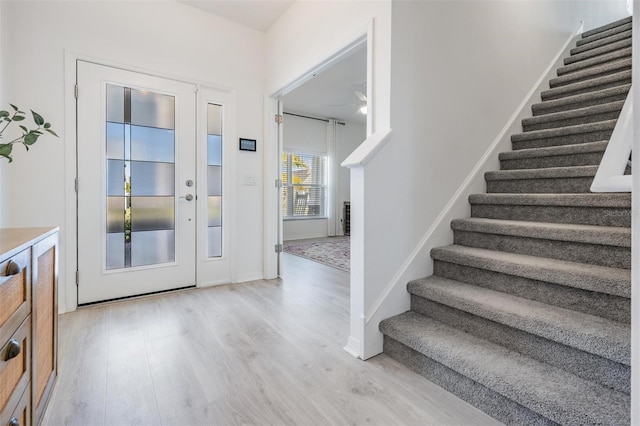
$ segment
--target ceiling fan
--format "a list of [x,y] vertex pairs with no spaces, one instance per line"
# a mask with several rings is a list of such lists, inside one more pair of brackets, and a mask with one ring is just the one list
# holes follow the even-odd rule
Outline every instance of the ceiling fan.
[[366,92],[366,83],[359,85],[353,85],[353,92],[360,102],[356,103],[350,103],[330,105],[328,106],[333,107],[357,106],[359,112],[365,115],[367,114],[367,96],[362,92]]

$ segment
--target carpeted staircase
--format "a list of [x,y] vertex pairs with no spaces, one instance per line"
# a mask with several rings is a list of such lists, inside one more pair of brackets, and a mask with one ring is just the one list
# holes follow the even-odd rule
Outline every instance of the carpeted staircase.
[[471,218],[453,220],[454,245],[432,249],[435,275],[408,283],[412,311],[381,321],[385,353],[506,424],[627,425],[630,421],[630,319],[631,197],[629,193],[589,193],[591,184],[631,84],[631,17],[584,33],[542,96],[542,102],[532,106],[533,116],[522,121],[523,132],[512,136],[513,151],[500,153],[501,170],[486,173],[487,193],[470,196]]

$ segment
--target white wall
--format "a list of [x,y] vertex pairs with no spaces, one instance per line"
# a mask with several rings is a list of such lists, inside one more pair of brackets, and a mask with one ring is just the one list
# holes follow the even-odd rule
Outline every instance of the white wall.
[[[400,313],[409,309],[409,299],[405,289],[407,279],[394,283],[406,260],[492,142],[566,40],[578,27],[582,18],[586,24],[586,29],[625,16],[624,1],[583,2],[579,1],[500,1],[403,1],[393,3],[392,84],[392,139],[364,169],[364,245],[367,249],[364,261],[364,305],[361,314],[364,318],[364,358],[381,352],[382,341],[375,310],[380,296],[391,284],[395,286],[390,298],[394,305],[387,314]],[[415,276],[404,277],[410,279],[431,274],[432,265],[428,246],[411,266]],[[453,239],[446,222],[446,237],[437,244],[449,244]]]
[[49,138],[39,141],[29,153],[18,152],[12,165],[0,164],[3,171],[0,195],[1,226],[62,226],[60,277],[61,310],[66,306],[65,293],[73,294],[71,267],[75,263],[69,254],[75,242],[67,237],[69,219],[73,214],[73,200],[65,200],[66,191],[73,187],[74,170],[65,170],[66,153],[75,149],[75,140],[65,137],[73,130],[63,128],[71,111],[65,111],[65,92],[73,89],[63,86],[65,51],[164,75],[237,89],[237,132],[239,136],[258,140],[258,153],[240,153],[237,157],[237,234],[233,241],[238,253],[242,253],[236,264],[238,280],[262,278],[263,256],[262,183],[260,178],[257,186],[243,186],[244,176],[263,176],[263,146],[261,142],[263,121],[264,37],[261,33],[202,12],[177,2],[49,1],[3,1],[1,36],[3,40],[3,94],[14,103],[40,111],[60,135],[60,139]]

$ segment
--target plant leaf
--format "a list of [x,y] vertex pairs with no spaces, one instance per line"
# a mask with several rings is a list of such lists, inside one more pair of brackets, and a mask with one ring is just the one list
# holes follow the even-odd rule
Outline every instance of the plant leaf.
[[23,116],[18,116],[18,115],[14,117],[13,120],[14,121],[21,121],[25,119],[25,117]]
[[18,107],[12,104],[9,105],[15,110],[13,111],[18,111]]
[[59,137],[53,130],[49,129],[45,129],[46,131],[54,136]]
[[28,129],[24,126],[20,125],[19,127],[26,133],[28,133]]
[[39,136],[39,135],[33,132],[32,132],[24,136],[24,144],[28,146],[29,145],[33,145],[37,140]]
[[0,144],[0,156],[7,158],[11,163],[12,159],[10,155],[12,151],[13,145],[11,144]]
[[51,126],[51,124],[47,122],[45,122],[43,127],[46,129],[49,129]]
[[3,111],[5,110],[1,111],[0,112],[0,117],[8,117],[10,115],[8,111]]
[[45,122],[42,116],[32,110],[31,110],[33,117],[33,118],[35,122],[38,126],[42,126]]

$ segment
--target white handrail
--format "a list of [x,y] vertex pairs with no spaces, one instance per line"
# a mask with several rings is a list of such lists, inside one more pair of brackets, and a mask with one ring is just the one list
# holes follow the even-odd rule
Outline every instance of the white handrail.
[[633,136],[633,111],[632,90],[630,89],[619,117],[591,186],[590,190],[593,192],[632,192],[632,176],[624,174],[627,167],[632,148]]
[[384,146],[390,139],[393,130],[387,128],[376,132],[371,135],[350,154],[341,164],[342,167],[351,168],[358,167],[362,167],[372,159]]

